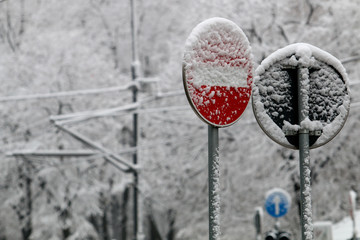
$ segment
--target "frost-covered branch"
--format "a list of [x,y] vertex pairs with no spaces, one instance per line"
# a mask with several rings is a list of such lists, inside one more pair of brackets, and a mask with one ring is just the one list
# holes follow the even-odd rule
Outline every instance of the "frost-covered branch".
[[21,0],[20,3],[20,23],[19,32],[19,36],[23,35],[23,34],[25,30],[25,0]]
[[360,60],[360,55],[355,55],[357,56],[353,56],[345,58],[340,60],[343,64],[351,62],[358,61]]
[[93,8],[97,14],[100,18],[103,26],[109,39],[109,49],[110,49],[113,56],[114,65],[115,69],[119,69],[118,49],[117,43],[119,39],[119,27],[116,27],[113,31],[110,26],[109,22],[106,18],[106,15],[99,6],[94,3],[94,1],[90,1],[91,4]]
[[305,1],[309,8],[309,12],[306,18],[306,20],[305,24],[308,25],[310,24],[310,22],[315,10],[315,8],[311,2],[309,1],[311,0],[307,0]]
[[250,37],[248,38],[252,39],[250,38],[255,38],[261,45],[263,41],[262,39],[262,35],[261,37],[260,35],[256,29],[256,24],[255,26],[254,22],[251,22],[251,28],[247,30],[250,32]]
[[14,53],[16,50],[16,48],[14,32],[15,32],[12,25],[11,17],[9,7],[9,1],[7,2],[6,11],[6,27],[7,25],[6,34],[6,38],[10,48]]
[[281,37],[282,36],[286,42],[287,43],[289,44],[290,43],[289,38],[288,38],[286,33],[284,29],[281,25],[278,25],[278,29],[280,30]]

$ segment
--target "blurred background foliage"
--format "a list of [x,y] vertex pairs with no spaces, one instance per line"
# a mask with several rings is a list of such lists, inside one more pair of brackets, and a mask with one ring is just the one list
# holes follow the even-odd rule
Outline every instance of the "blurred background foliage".
[[[131,191],[133,176],[119,171],[107,162],[101,154],[88,157],[11,157],[6,153],[26,150],[31,151],[65,150],[69,151],[88,150],[86,146],[58,129],[49,120],[50,116],[120,107],[132,103],[131,91],[125,91],[52,98],[11,101],[7,97],[123,86],[131,82],[131,55],[130,0],[98,0],[58,1],[54,0],[1,0],[0,6],[0,239],[132,239]],[[145,239],[207,239],[207,128],[192,112],[184,94],[166,98],[151,96],[182,90],[181,63],[184,42],[193,28],[201,21],[214,16],[231,19],[242,28],[251,43],[256,66],[272,52],[291,43],[304,42],[312,44],[328,52],[343,61],[350,78],[353,103],[358,102],[360,71],[360,2],[356,0],[331,0],[327,1],[307,0],[290,1],[208,0],[191,1],[187,0],[135,0],[137,29],[136,33],[141,76],[158,80],[140,89],[141,109],[139,117],[140,132],[139,137],[140,187]],[[253,215],[255,207],[264,205],[264,192],[274,187],[282,187],[290,193],[293,199],[293,207],[280,223],[299,239],[298,196],[299,192],[298,153],[277,145],[265,136],[257,125],[249,106],[241,120],[235,125],[220,131],[221,171],[221,224],[223,239],[254,239]],[[338,221],[348,213],[347,192],[351,189],[359,192],[359,116],[359,109],[355,104],[343,131],[331,142],[325,146],[311,151],[313,208],[314,220]],[[132,114],[122,112],[111,116],[95,118],[68,125],[69,127],[131,161],[132,149]],[[264,230],[271,228],[275,221],[265,215]],[[169,111],[153,110],[164,107]]]

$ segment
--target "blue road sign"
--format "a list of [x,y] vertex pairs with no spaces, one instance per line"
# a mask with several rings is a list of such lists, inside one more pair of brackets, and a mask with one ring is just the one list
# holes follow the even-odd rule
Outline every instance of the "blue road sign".
[[291,200],[290,195],[284,190],[279,188],[275,188],[267,192],[265,202],[265,208],[269,215],[275,218],[278,218],[284,216],[288,211],[291,205]]

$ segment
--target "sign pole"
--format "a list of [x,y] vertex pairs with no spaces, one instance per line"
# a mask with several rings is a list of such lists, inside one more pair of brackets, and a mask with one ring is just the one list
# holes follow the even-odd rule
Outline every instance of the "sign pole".
[[219,129],[209,124],[208,129],[208,172],[209,194],[209,240],[215,240],[220,239],[220,197],[219,192],[220,188],[219,173],[219,137],[218,133]]
[[[312,212],[311,199],[311,187],[310,182],[311,178],[310,173],[310,162],[309,139],[309,130],[305,128],[301,127],[299,131],[299,150],[300,172],[301,212],[301,218],[302,240],[313,240]],[[299,125],[308,116],[308,102],[307,104],[308,95],[306,89],[309,89],[309,81],[303,77],[304,75],[308,76],[308,69],[304,68],[297,69],[298,95],[298,107]]]
[[313,240],[312,234],[313,236],[312,217],[311,199],[310,176],[310,165],[309,142],[309,134],[307,130],[302,130],[299,134],[299,145],[300,167],[300,179],[301,201],[301,212],[302,234],[302,240]]

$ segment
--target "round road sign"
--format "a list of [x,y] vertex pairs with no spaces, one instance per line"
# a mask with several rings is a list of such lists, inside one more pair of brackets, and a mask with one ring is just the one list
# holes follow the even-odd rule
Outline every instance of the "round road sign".
[[265,208],[269,215],[275,218],[281,217],[285,215],[288,211],[291,206],[291,199],[289,193],[282,189],[278,188],[274,188],[266,193],[265,200]]
[[186,94],[192,108],[199,117],[208,124],[218,127],[226,127],[236,122],[244,111],[250,99],[253,74],[252,56],[249,42],[242,30],[236,24],[229,20],[221,18],[211,18],[197,25],[186,40],[183,62],[183,81]]
[[[328,53],[318,48],[308,44],[300,43],[290,45],[275,52],[265,59],[256,70],[256,76],[254,80],[252,101],[254,114],[260,126],[267,135],[276,142],[286,147],[298,149],[298,132],[302,130],[306,130],[310,132],[309,136],[310,148],[315,148],[327,143],[341,130],[348,116],[350,105],[350,93],[348,85],[348,78],[345,70],[340,61]],[[301,114],[307,116],[303,121],[299,122],[298,99],[299,90],[305,97],[305,106],[304,110]]]

